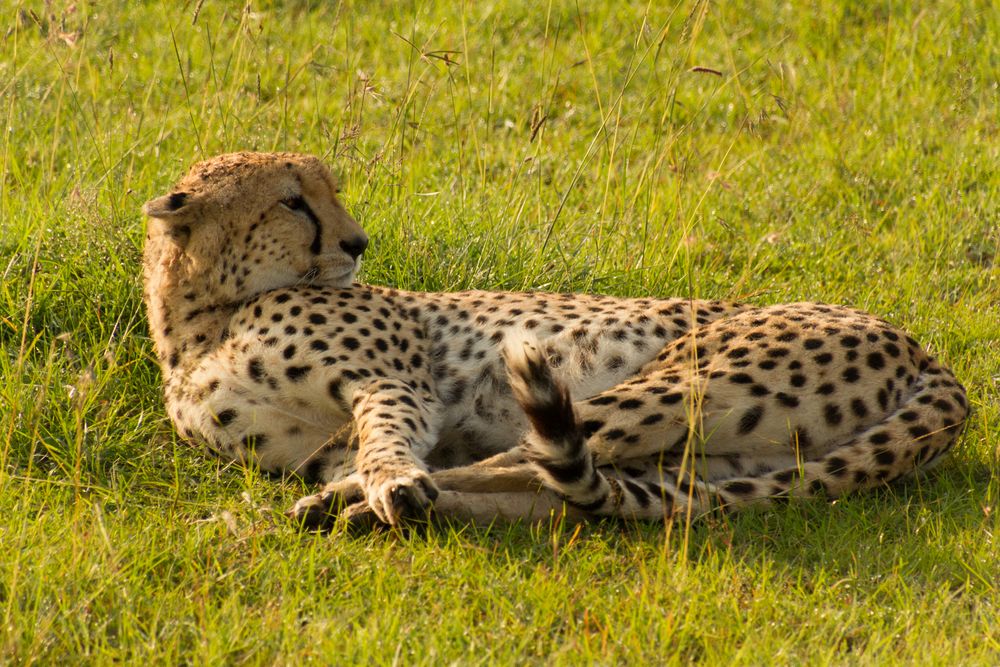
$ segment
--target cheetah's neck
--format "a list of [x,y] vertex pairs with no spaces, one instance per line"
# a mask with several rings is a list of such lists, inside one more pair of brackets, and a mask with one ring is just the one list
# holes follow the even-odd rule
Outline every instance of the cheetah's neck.
[[150,248],[146,255],[146,276],[145,295],[150,330],[165,380],[169,383],[172,376],[181,369],[189,366],[218,347],[227,335],[227,326],[237,306],[220,299],[202,271],[198,270],[180,248],[165,244],[159,248]]

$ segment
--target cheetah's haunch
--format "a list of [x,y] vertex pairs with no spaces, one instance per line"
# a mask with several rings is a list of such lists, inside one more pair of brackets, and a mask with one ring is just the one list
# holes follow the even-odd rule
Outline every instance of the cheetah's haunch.
[[387,524],[423,514],[432,504],[440,514],[476,520],[545,518],[555,509],[579,518],[607,515],[655,519],[816,495],[834,496],[872,488],[934,464],[954,443],[968,411],[964,388],[909,336],[882,320],[849,308],[805,303],[765,306],[682,299],[626,299],[584,295],[493,293],[417,293],[352,283],[368,237],[338,202],[335,180],[317,159],[304,155],[237,153],[198,163],[169,194],[146,203],[145,296],[169,413],[180,434],[222,456],[327,483],[322,493],[299,500],[292,513],[309,525],[326,525],[341,502],[353,503],[344,513],[356,517],[370,512]]

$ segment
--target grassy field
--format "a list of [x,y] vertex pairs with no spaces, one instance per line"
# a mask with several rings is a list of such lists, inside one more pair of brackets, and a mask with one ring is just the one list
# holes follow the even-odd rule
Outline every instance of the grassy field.
[[[1000,15],[989,0],[842,2],[433,2],[90,2],[0,1],[0,663],[61,662],[483,664],[526,662],[561,664],[996,664],[1000,659],[1000,125]],[[176,442],[164,413],[140,295],[141,203],[165,191],[193,160],[236,149],[293,150],[322,154],[344,178],[344,200],[373,237],[361,279],[410,289],[524,289],[849,303],[876,312],[913,331],[956,371],[969,390],[974,413],[954,455],[927,477],[871,495],[675,526],[595,524],[576,531],[558,526],[436,529],[419,536],[299,535],[278,513],[308,489],[204,458]]]

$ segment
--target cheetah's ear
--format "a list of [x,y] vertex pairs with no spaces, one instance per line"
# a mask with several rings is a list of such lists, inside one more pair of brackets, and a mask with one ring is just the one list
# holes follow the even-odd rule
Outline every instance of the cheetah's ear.
[[145,203],[142,210],[145,215],[152,218],[157,218],[169,222],[178,221],[190,213],[195,199],[190,193],[183,191],[177,191],[151,200]]

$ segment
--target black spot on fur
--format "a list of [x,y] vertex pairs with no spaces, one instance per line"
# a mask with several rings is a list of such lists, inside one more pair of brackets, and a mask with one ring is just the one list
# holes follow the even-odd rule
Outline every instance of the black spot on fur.
[[600,406],[613,404],[617,402],[617,397],[610,395],[606,395],[604,396],[600,396],[593,398],[588,401],[591,405],[598,405]]
[[227,409],[220,412],[216,415],[216,421],[220,426],[227,427],[238,415],[236,411],[232,409]]
[[340,402],[344,399],[341,393],[341,383],[339,379],[334,379],[329,382],[327,389],[330,396],[337,401]]
[[870,368],[877,370],[884,368],[885,364],[885,359],[879,352],[874,352],[867,355],[867,363]]
[[606,364],[606,368],[610,371],[614,371],[622,368],[625,364],[625,360],[620,356],[616,355],[607,360]]
[[875,444],[884,444],[890,441],[891,437],[889,433],[885,431],[880,431],[870,435],[868,439],[870,443]]
[[248,434],[242,438],[242,444],[249,450],[259,450],[267,444],[268,440],[266,435],[258,433],[259,434]]
[[843,347],[848,348],[853,348],[858,346],[862,341],[857,337],[852,335],[848,335],[841,338],[840,342]]
[[843,477],[847,472],[847,462],[845,459],[838,457],[830,457],[826,463],[826,469],[827,473],[836,477]]
[[738,433],[744,435],[753,431],[760,421],[764,413],[763,406],[758,405],[750,408],[744,412],[739,421],[738,428]]
[[583,435],[588,438],[590,437],[604,426],[606,422],[599,420],[586,420],[582,425]]
[[854,398],[851,403],[851,409],[855,416],[862,418],[868,415],[868,409],[866,405],[863,400],[859,398]]
[[639,408],[643,406],[643,401],[639,399],[626,399],[620,402],[618,408],[625,410],[631,410]]
[[880,389],[877,394],[877,400],[882,410],[886,410],[888,407],[888,392],[884,389]]
[[807,430],[802,427],[798,427],[793,431],[792,438],[792,443],[793,447],[799,450],[803,450],[808,449],[812,446],[812,442]]
[[799,399],[795,396],[787,394],[783,392],[779,392],[775,394],[775,398],[783,405],[790,408],[794,408],[799,406]]
[[774,479],[779,482],[784,483],[790,483],[796,476],[798,472],[795,468],[791,468],[779,472],[774,474]]
[[286,370],[286,376],[290,381],[297,382],[301,381],[311,370],[311,366],[306,365],[304,366],[289,366]]
[[837,425],[842,421],[843,416],[838,405],[830,403],[824,407],[824,417],[827,423],[833,426]]
[[623,479],[622,482],[625,487],[642,509],[649,506],[651,499],[649,494],[642,486],[631,480],[627,479]]
[[884,448],[880,448],[873,451],[873,455],[877,464],[886,466],[891,465],[895,462],[895,454],[890,450]]
[[746,496],[754,493],[756,487],[752,482],[737,480],[724,483],[722,486],[723,490],[730,493],[741,496]]

